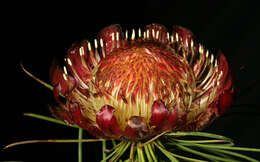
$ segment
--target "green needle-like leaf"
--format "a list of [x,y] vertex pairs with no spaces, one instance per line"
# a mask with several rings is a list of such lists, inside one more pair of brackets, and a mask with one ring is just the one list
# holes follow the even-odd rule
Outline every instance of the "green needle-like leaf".
[[110,160],[111,162],[116,161],[120,158],[129,146],[130,144],[130,142],[125,142],[121,145],[123,145],[115,154]]
[[217,152],[216,149],[200,148],[203,149],[207,152],[209,152],[220,157],[222,157],[226,159],[231,159],[232,161],[233,157],[230,156],[220,152]]
[[194,154],[208,159],[212,161],[214,160],[228,162],[237,162],[237,160],[226,159],[222,157],[220,157],[213,155],[205,153],[192,149],[176,143],[175,145],[181,149],[181,150],[189,152]]
[[51,90],[53,90],[53,86],[43,81],[35,76],[25,69],[22,63],[20,63],[20,65],[23,71],[29,76],[44,86]]
[[106,159],[106,152],[105,154],[106,146],[106,141],[104,141],[106,140],[102,141],[102,154],[103,160]]
[[[147,145],[149,151],[150,153],[154,162],[157,162],[158,161],[154,153],[154,147],[152,147],[153,145],[152,143]],[[152,145],[152,146],[151,145]]]
[[145,162],[145,160],[143,152],[143,148],[140,147],[142,143],[140,141],[137,145],[137,152],[138,158],[138,162]]
[[48,139],[44,140],[29,140],[17,142],[10,144],[4,147],[4,149],[6,149],[14,146],[27,144],[38,143],[71,143],[86,142],[97,142],[104,141],[104,139],[84,139],[80,140],[76,139]]
[[259,161],[253,158],[249,157],[245,155],[244,155],[234,152],[226,150],[215,149],[211,151],[213,151],[223,153],[234,156],[247,160],[253,162],[259,162]]
[[152,158],[148,149],[148,146],[146,145],[145,144],[144,148],[146,156],[148,160],[148,161],[152,161]]
[[171,153],[166,150],[161,146],[159,146],[161,145],[156,143],[156,142],[154,142],[155,146],[157,146],[158,149],[170,160],[172,161],[170,162],[179,162],[179,160],[174,157]]
[[214,134],[210,133],[202,132],[170,132],[172,133],[167,133],[164,135],[171,136],[192,136],[203,137],[212,138],[216,139],[223,140],[230,142],[233,142],[233,140],[224,136]]
[[111,141],[114,148],[116,145],[116,141],[112,139]]
[[[182,143],[188,143],[197,144],[212,143],[226,143],[230,141],[222,140],[185,140],[173,139],[174,141]],[[227,145],[233,145],[233,143],[229,144]]]
[[122,151],[120,156],[122,156],[129,146],[130,146],[131,142],[128,141]]
[[129,161],[132,162],[133,161],[134,153],[136,149],[135,148],[135,142],[132,142],[131,145],[130,150]]
[[[78,145],[78,162],[82,162],[82,142],[79,142]],[[78,137],[79,141],[83,139],[83,129],[79,128]],[[102,142],[104,142],[103,140]]]
[[123,141],[119,143],[117,148],[111,153],[107,156],[105,156],[107,157],[100,162],[104,162],[110,158],[115,154],[124,146],[124,142]]
[[31,113],[24,113],[24,116],[27,116],[43,120],[59,124],[64,125],[70,127],[77,128],[81,128],[75,125],[71,125],[64,122],[60,120],[58,120],[54,118],[49,117],[37,114]]
[[182,143],[182,145],[190,146],[193,145],[191,146],[203,147],[207,148],[222,149],[233,150],[244,151],[259,152],[260,152],[260,149],[253,148],[239,147],[235,147],[223,145],[217,144],[196,144],[186,143]]
[[163,149],[165,154],[166,153],[169,155],[166,157],[171,156],[181,159],[188,161],[197,162],[206,162],[206,161],[193,158],[191,158],[180,155],[170,152],[165,149],[164,148],[158,145],[158,146],[162,148],[160,149]]

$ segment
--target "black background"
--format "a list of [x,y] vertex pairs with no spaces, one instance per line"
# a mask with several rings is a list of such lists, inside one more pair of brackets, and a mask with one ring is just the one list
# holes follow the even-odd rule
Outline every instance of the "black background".
[[[260,148],[259,129],[260,119],[259,92],[260,88],[259,83],[260,76],[259,59],[260,14],[258,6],[251,1],[163,1],[122,1],[118,2],[106,1],[89,2],[81,3],[64,2],[56,3],[38,2],[6,4],[3,14],[2,23],[1,68],[1,127],[0,147],[2,148],[6,145],[16,141],[31,139],[44,139],[77,138],[77,130],[35,119],[22,116],[27,112],[50,115],[47,105],[53,103],[52,94],[49,90],[28,77],[21,69],[19,65],[21,61],[29,71],[45,81],[49,82],[49,67],[54,58],[61,60],[73,42],[85,39],[93,40],[100,29],[114,23],[120,23],[123,29],[137,29],[151,23],[159,23],[164,25],[171,31],[173,25],[181,25],[192,30],[198,40],[212,51],[222,50],[228,58],[236,76],[236,84],[239,92],[243,92],[243,96],[235,101],[234,105],[227,113],[212,124],[206,131],[221,134],[234,139],[239,146],[256,147]],[[14,147],[0,152],[0,160],[43,161],[77,161],[77,144],[30,144]],[[101,143],[84,144],[84,161],[96,161],[101,159]],[[258,153],[251,153],[250,155],[260,159]],[[85,132],[85,138],[93,138]]]

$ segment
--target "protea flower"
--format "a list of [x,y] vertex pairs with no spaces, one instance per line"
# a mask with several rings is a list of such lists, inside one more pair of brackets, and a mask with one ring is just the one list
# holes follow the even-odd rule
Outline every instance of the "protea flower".
[[[141,30],[135,31],[134,29],[130,32],[126,31],[123,33],[119,25],[112,25],[105,28],[98,34],[98,38],[92,42],[84,41],[74,45],[69,49],[66,58],[65,56],[66,67],[60,68],[54,63],[51,69],[50,75],[53,86],[53,94],[59,105],[59,109],[52,109],[53,116],[70,124],[75,124],[86,130],[94,136],[107,139],[114,139],[136,141],[144,139],[148,139],[163,132],[190,131],[197,131],[202,129],[227,110],[231,104],[233,92],[231,71],[224,55],[220,52],[216,57],[200,44],[195,42],[192,32],[185,28],[176,26],[170,34],[164,26],[156,24],[152,24]],[[59,95],[65,96],[66,102],[60,102]]]
[[[229,138],[214,134],[202,132],[196,132],[204,128],[221,115],[230,107],[234,91],[231,70],[225,57],[221,52],[216,57],[200,44],[195,42],[192,32],[185,28],[178,26],[174,27],[173,33],[169,33],[163,25],[152,24],[141,30],[128,32],[127,30],[123,33],[119,25],[112,25],[105,28],[98,34],[98,38],[92,42],[84,41],[73,45],[65,58],[66,66],[59,68],[54,61],[51,68],[50,75],[53,86],[40,80],[22,67],[27,74],[45,86],[53,90],[53,94],[59,106],[58,108],[50,108],[53,115],[64,122],[40,115],[34,114],[26,114],[26,115],[66,125],[70,124],[79,126],[100,139],[82,139],[82,129],[79,129],[79,140],[31,140],[13,143],[4,148],[8,148],[16,145],[39,142],[79,142],[79,156],[78,161],[82,162],[81,153],[82,149],[81,142],[92,142],[103,141],[103,161],[109,160],[114,161],[118,160],[130,146],[130,154],[126,161],[133,162],[158,161],[156,151],[160,150],[169,160],[174,161],[181,159],[188,161],[204,161],[196,157],[216,161],[233,161],[238,158],[250,161],[258,161],[250,157],[228,150],[260,152],[260,149],[240,147],[234,147],[233,141]],[[114,146],[109,155],[105,154],[107,140],[111,139]],[[195,139],[187,140],[181,136],[199,136],[200,140]],[[195,153],[195,158],[186,156],[183,152]],[[181,149],[181,154],[174,152]]]

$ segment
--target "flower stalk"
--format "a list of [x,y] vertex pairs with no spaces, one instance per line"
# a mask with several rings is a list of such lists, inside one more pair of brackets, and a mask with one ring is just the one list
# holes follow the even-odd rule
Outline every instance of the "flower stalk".
[[[82,153],[82,142],[78,142],[78,162],[82,162],[82,156],[83,158]],[[82,141],[83,137],[83,129],[81,128],[79,128],[78,133],[78,140],[81,141]],[[104,142],[103,140],[102,143]]]

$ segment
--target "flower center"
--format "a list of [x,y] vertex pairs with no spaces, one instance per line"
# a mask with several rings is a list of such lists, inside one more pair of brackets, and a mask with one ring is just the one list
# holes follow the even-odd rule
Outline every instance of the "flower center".
[[133,116],[140,116],[146,118],[148,123],[151,116],[151,108],[154,101],[161,98],[168,107],[175,105],[180,94],[182,86],[182,80],[186,80],[185,75],[187,70],[184,65],[177,57],[174,52],[169,50],[166,48],[162,48],[160,44],[155,46],[152,42],[148,42],[144,43],[124,46],[114,50],[110,53],[99,63],[99,67],[95,75],[95,90],[99,96],[91,99],[93,99],[92,103],[95,103],[94,107],[98,111],[103,105],[111,105],[116,109],[114,114],[124,129],[128,119]]

